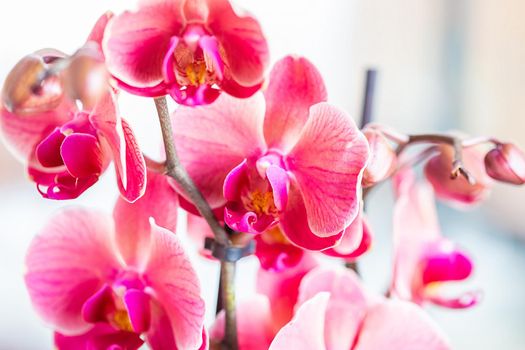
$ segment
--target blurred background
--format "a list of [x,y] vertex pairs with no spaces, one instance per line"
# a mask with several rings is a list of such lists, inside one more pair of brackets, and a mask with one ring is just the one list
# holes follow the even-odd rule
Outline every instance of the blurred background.
[[[470,135],[493,135],[525,147],[525,4],[523,0],[330,0],[236,0],[236,4],[247,9],[258,17],[267,35],[274,61],[289,53],[304,55],[314,62],[324,76],[331,102],[358,116],[361,109],[365,70],[372,66],[379,71],[373,119],[405,132],[415,133],[460,129]],[[488,349],[523,350],[525,345],[525,188],[496,186],[490,199],[480,207],[468,212],[457,212],[445,207],[439,207],[444,233],[464,246],[476,261],[475,277],[464,288],[480,288],[484,290],[484,302],[471,310],[455,311],[432,308],[428,310],[449,335],[454,349]],[[55,210],[66,205],[85,205],[110,210],[113,204],[109,197],[117,198],[114,174],[109,170],[101,181],[79,199],[68,203],[42,200],[26,176],[23,166],[0,144],[0,277],[0,350],[52,349],[51,332],[33,312],[23,283],[24,255],[30,240]],[[98,16],[107,10],[119,12],[131,6],[129,0],[48,1],[4,0],[0,2],[0,82],[21,57],[40,48],[53,47],[71,54],[82,44]],[[362,261],[361,267],[365,281],[377,291],[383,291],[388,284],[391,264],[391,204],[388,186],[384,186],[370,196],[369,210],[372,224],[377,236],[374,248]],[[160,141],[153,103],[149,100],[124,95],[121,100],[122,114],[131,122],[145,153],[158,158]],[[217,277],[217,267],[194,256],[201,277],[205,278],[204,297],[211,302],[208,318],[213,314]],[[255,260],[250,258],[239,266],[238,289],[241,298],[253,291]],[[185,230],[181,219],[180,231]]]

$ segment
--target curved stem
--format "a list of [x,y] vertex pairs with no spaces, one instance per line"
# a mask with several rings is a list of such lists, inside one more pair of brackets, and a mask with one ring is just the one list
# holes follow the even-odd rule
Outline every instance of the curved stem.
[[199,212],[209,225],[217,241],[226,246],[229,245],[229,239],[227,234],[223,227],[217,221],[209,205],[203,196],[197,188],[193,181],[180,162],[176,150],[174,142],[171,121],[169,114],[165,97],[160,97],[154,99],[158,114],[163,138],[166,157],[166,174],[174,179],[180,186],[185,193],[184,193],[196,207]]
[[[167,175],[173,178],[178,184],[185,194],[195,206],[211,228],[217,242],[227,247],[231,245],[227,232],[219,223],[215,217],[209,205],[179,160],[174,143],[171,121],[165,97],[154,98],[154,100],[161,128],[166,156],[165,169]],[[228,350],[238,350],[235,302],[235,288],[234,284],[235,270],[235,262],[221,261],[221,289],[225,314],[225,332],[224,343]]]

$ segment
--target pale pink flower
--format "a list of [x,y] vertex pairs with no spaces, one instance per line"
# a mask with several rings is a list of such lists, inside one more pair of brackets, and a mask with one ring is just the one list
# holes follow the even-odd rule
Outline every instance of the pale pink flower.
[[148,190],[143,198],[132,204],[120,199],[115,209],[114,218],[99,212],[79,208],[63,210],[55,216],[32,242],[26,258],[27,270],[25,279],[31,300],[38,314],[57,331],[55,339],[56,345],[60,350],[113,348],[136,349],[145,341],[153,349],[207,349],[207,342],[203,327],[204,315],[204,303],[200,296],[200,286],[196,275],[177,237],[170,230],[176,225],[177,195],[160,175],[151,175]]
[[451,241],[441,235],[437,215],[432,187],[426,182],[416,182],[414,174],[409,170],[396,175],[395,182],[397,197],[394,209],[393,225],[394,243],[394,275],[390,293],[399,298],[421,304],[428,302],[449,308],[466,308],[474,305],[479,301],[481,294],[477,291],[470,291],[454,297],[449,296],[443,291],[447,285],[452,285],[454,281],[462,281],[467,279],[472,275],[473,264],[469,256]]
[[368,141],[370,149],[370,158],[363,175],[363,187],[369,187],[388,178],[394,171],[397,165],[397,156],[395,151],[390,143],[380,131],[373,128],[366,128],[363,132]]
[[424,171],[427,178],[434,188],[437,197],[440,199],[456,206],[463,207],[479,203],[487,197],[490,192],[491,186],[493,182],[484,169],[483,154],[473,148],[467,148],[463,150],[463,160],[464,166],[473,176],[475,183],[469,183],[465,177],[460,175],[452,179],[451,174],[453,169],[454,151],[452,146],[448,145],[443,145],[439,147],[439,154],[430,159],[425,166]]
[[301,247],[312,250],[322,250],[336,245],[346,229],[358,215],[360,198],[362,173],[368,158],[368,143],[351,118],[338,109],[324,102],[326,94],[322,78],[314,66],[304,58],[286,57],[277,63],[273,69],[265,95],[257,94],[247,99],[238,99],[224,95],[211,105],[194,108],[180,107],[173,113],[174,137],[183,164],[213,208],[225,206],[224,219],[227,225],[238,232],[261,233],[278,224],[288,240]]
[[292,349],[315,350],[374,350],[378,349],[429,350],[441,350],[450,349],[442,333],[422,309],[412,303],[385,299],[379,296],[371,296],[363,290],[355,274],[349,270],[330,270],[316,269],[306,275],[301,284],[298,306],[293,320],[282,328],[273,340],[269,350],[287,350]]
[[497,144],[497,146],[485,155],[485,167],[488,175],[494,179],[500,181],[517,185],[521,185],[525,184],[525,153],[512,143]]
[[197,105],[211,103],[218,97],[221,91],[240,98],[251,96],[262,86],[264,72],[269,60],[268,47],[259,24],[254,18],[239,11],[235,11],[228,0],[141,0],[137,11],[124,13],[118,16],[111,22],[105,35],[104,50],[109,70],[119,81],[121,87],[133,93],[144,96],[154,97],[170,94],[178,104]]
[[[44,197],[52,199],[69,199],[76,198],[95,183],[111,161],[114,160],[120,192],[128,201],[134,201],[144,193],[146,182],[145,162],[132,131],[127,122],[121,118],[117,111],[116,98],[107,82],[103,93],[89,89],[81,92],[74,88],[63,90],[64,77],[75,72],[86,77],[89,73],[76,70],[88,69],[84,66],[88,53],[92,53],[86,46],[79,58],[83,57],[82,61],[69,67],[61,78],[54,76],[44,80],[41,93],[28,95],[21,92],[28,88],[26,79],[36,78],[20,75],[20,67],[15,67],[6,81],[3,92],[3,104],[0,110],[0,128],[8,144],[27,166],[30,178],[36,183],[39,191]],[[35,53],[22,60],[39,71],[45,70],[48,63],[65,57],[54,51]],[[88,39],[88,44],[96,46],[109,16],[105,14],[97,23]],[[81,94],[85,102],[90,101],[93,107],[80,110],[72,100],[66,96],[71,93]]]

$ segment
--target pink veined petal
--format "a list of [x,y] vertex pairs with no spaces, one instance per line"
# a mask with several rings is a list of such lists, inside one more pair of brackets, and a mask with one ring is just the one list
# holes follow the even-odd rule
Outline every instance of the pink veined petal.
[[304,249],[318,251],[334,247],[336,245],[340,242],[344,231],[339,232],[338,234],[326,237],[320,237],[314,233],[313,233],[308,224],[307,212],[303,198],[295,181],[292,180],[288,197],[286,209],[280,216],[280,225],[285,236],[294,244]]
[[104,36],[104,32],[108,23],[114,15],[113,14],[113,13],[109,11],[105,13],[98,19],[90,33],[87,39],[87,41],[91,41],[95,42],[99,45],[102,45],[102,41]]
[[309,109],[313,105],[327,100],[327,95],[323,79],[314,65],[304,57],[287,56],[275,64],[270,74],[269,84],[265,94],[267,105],[264,127],[264,132],[268,145],[282,150],[287,151],[295,144],[309,116]]
[[286,325],[278,332],[268,350],[288,350],[292,349],[313,350],[323,350],[328,349],[325,345],[324,333],[325,327],[325,314],[329,300],[330,294],[325,292],[321,292],[300,306],[291,322]]
[[99,145],[97,138],[91,135],[87,134],[74,133],[66,137],[63,142],[60,149],[60,154],[69,173],[75,177],[80,178],[100,175],[104,167],[104,156]]
[[207,19],[209,12],[207,2],[206,0],[189,0],[191,1],[186,0],[184,3],[183,10],[184,16],[187,22],[203,22]]
[[113,225],[111,218],[100,213],[81,209],[67,209],[54,216],[44,229],[33,240],[26,256],[27,272],[25,276],[25,282],[35,309],[42,318],[60,332],[67,335],[80,333],[89,330],[92,326],[83,320],[81,311],[85,301],[101,288],[104,283],[116,272],[119,267],[117,260],[114,243],[112,239]]
[[311,107],[310,116],[301,134],[298,142],[285,160],[289,169],[295,176],[303,197],[308,219],[309,228],[318,236],[323,237],[335,235],[344,230],[358,215],[361,189],[361,179],[369,154],[368,145],[366,139],[356,126],[352,119],[343,112],[325,103],[320,103]]
[[414,304],[407,302],[393,300],[389,300],[372,307],[368,312],[363,325],[356,346],[352,349],[359,350],[393,349],[414,350],[446,350],[450,348],[446,339],[441,331],[424,311]]
[[262,154],[266,149],[262,134],[262,128],[264,113],[264,101],[261,93],[247,99],[236,99],[223,93],[214,104],[192,108],[180,106],[173,114],[174,136],[176,145],[181,161],[196,184],[213,208],[224,205],[223,186],[226,177],[229,172],[246,158]]
[[73,115],[69,109],[69,105],[63,104],[56,109],[45,112],[27,116],[17,115],[9,112],[3,107],[0,108],[0,128],[7,144],[15,155],[24,163],[34,161],[33,153],[37,145],[55,129],[72,119]]
[[243,86],[252,86],[260,83],[263,79],[264,72],[269,62],[269,48],[259,23],[252,17],[244,13],[242,14],[236,13],[228,0],[207,0],[209,8],[209,14],[207,22],[207,27],[211,29],[212,34],[217,38],[224,50],[226,63],[230,74],[235,81]]
[[264,81],[260,83],[247,87],[243,86],[239,84],[229,77],[230,78],[224,77],[220,85],[220,87],[223,91],[232,96],[239,98],[247,98],[253,95],[261,89]]
[[306,274],[301,283],[297,306],[301,305],[305,302],[321,292],[330,292],[330,298],[326,310],[324,332],[325,336],[326,350],[350,349],[357,336],[368,307],[367,297],[356,274],[348,269],[344,270],[328,269],[319,267]]
[[299,286],[304,275],[317,266],[318,264],[314,257],[310,254],[306,253],[302,257],[301,261],[297,265],[281,271],[268,271],[260,269],[257,274],[257,292],[265,295],[269,298],[273,317],[273,324],[275,333],[284,325],[292,319],[294,308],[297,301],[299,290]]
[[146,165],[141,151],[132,130],[127,122],[118,115],[115,94],[108,93],[98,103],[90,115],[90,121],[95,128],[107,142],[110,148],[112,153],[116,171],[119,189],[123,197],[130,202],[134,202],[144,194],[146,183]]
[[120,196],[114,208],[113,215],[115,222],[117,243],[122,256],[128,265],[140,266],[147,256],[150,237],[150,217],[154,218],[156,224],[175,233],[177,222],[178,195],[169,184],[166,176],[152,172],[148,172],[148,179],[145,194],[139,199],[131,204]]
[[171,36],[179,35],[183,25],[181,1],[157,1],[140,7],[137,12],[126,12],[113,18],[107,27],[103,44],[103,48],[106,59],[106,64],[110,72],[125,83],[135,87],[152,87],[162,81],[162,63],[167,52]]
[[394,274],[392,290],[399,297],[406,300],[412,300],[412,282],[425,245],[429,242],[437,239],[441,236],[435,205],[435,201],[432,189],[428,183],[416,183],[415,176],[412,171],[405,171],[398,174],[394,179],[395,189],[397,193],[397,199],[394,206],[393,221],[394,263]]
[[178,239],[173,233],[152,223],[150,258],[145,269],[144,275],[148,285],[152,288],[158,301],[169,318],[176,344],[178,349],[198,349],[202,344],[202,336],[204,317],[204,302],[200,296],[200,285],[196,274]]
[[[248,299],[240,302],[236,308],[237,318],[237,325],[239,346],[239,350],[266,350],[268,349],[275,334],[272,327],[272,315],[269,301],[267,297],[259,294],[255,294]],[[212,343],[219,343],[223,340],[225,323],[223,310],[218,315],[210,330],[210,336]]]
[[130,350],[136,350],[140,348],[143,343],[138,334],[122,331],[115,330],[112,326],[107,323],[98,323],[89,331],[83,334],[74,336],[66,336],[59,333],[55,332],[54,337],[54,345],[57,350],[75,350],[84,349],[88,350],[103,349],[115,349],[109,346],[113,345],[117,345],[117,349]]

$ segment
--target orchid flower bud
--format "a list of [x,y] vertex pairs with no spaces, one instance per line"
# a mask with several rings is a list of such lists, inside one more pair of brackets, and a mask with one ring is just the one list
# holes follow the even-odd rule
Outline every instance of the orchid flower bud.
[[395,151],[387,140],[380,131],[372,129],[365,129],[363,132],[369,143],[370,155],[368,163],[365,169],[362,181],[362,185],[365,187],[371,186],[389,177],[395,170],[397,162],[397,157]]
[[440,153],[429,160],[424,169],[425,175],[434,188],[437,197],[442,200],[461,206],[474,204],[478,203],[488,195],[492,182],[490,178],[486,173],[483,166],[483,159],[481,154],[476,150],[471,148],[463,149],[463,163],[465,167],[473,176],[475,183],[471,183],[463,176],[452,178],[453,165],[454,159],[454,151],[452,147],[448,145],[443,145],[439,147]]
[[81,100],[84,109],[92,109],[96,103],[108,90],[108,83],[109,75],[104,64],[103,56],[98,47],[89,42],[85,46],[78,50],[69,60],[68,66],[63,75],[64,88],[69,97],[73,100]]
[[55,75],[50,75],[46,77],[47,73],[48,67],[43,57],[37,54],[32,54],[26,56],[20,60],[10,72],[5,81],[2,91],[2,103],[9,112],[17,114],[29,114],[41,112],[53,109],[59,105],[63,94],[59,78]]
[[517,147],[511,143],[505,143],[499,145],[486,154],[484,161],[487,174],[492,178],[499,181],[517,185],[525,184],[525,154]]

